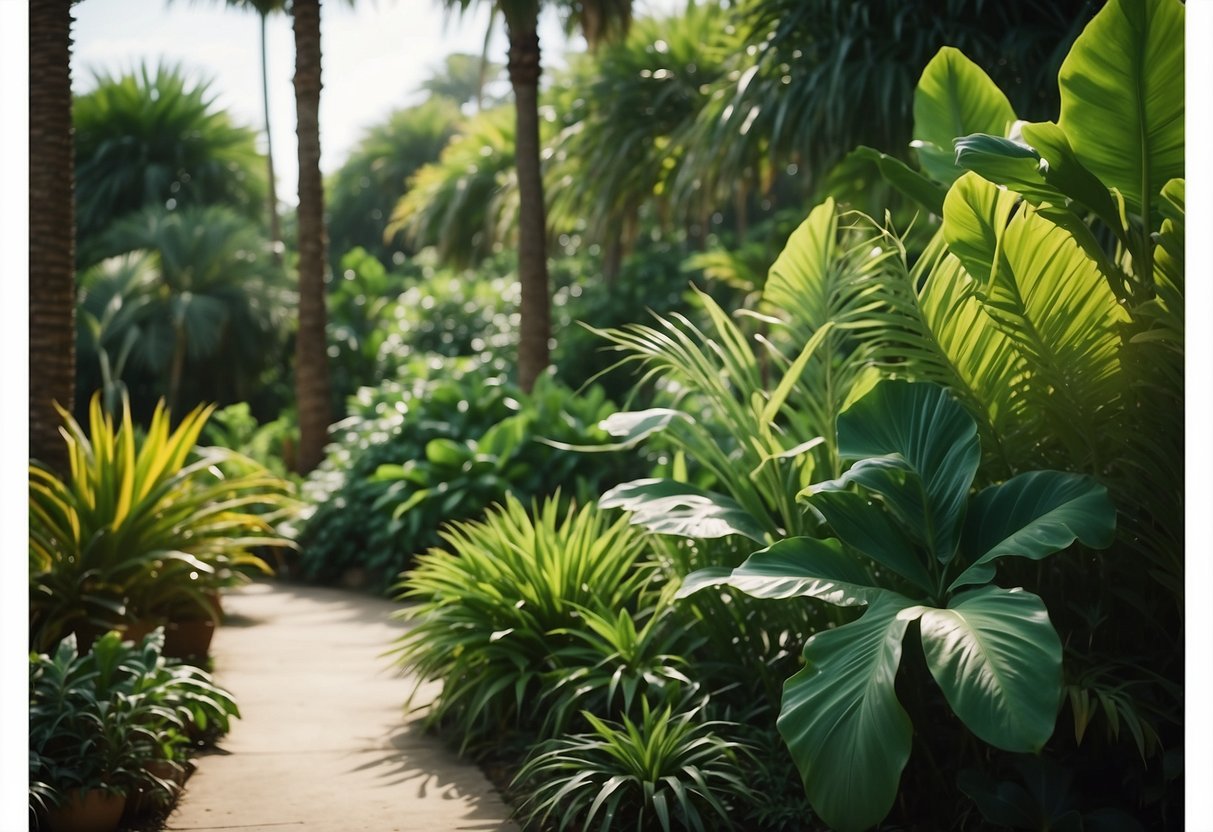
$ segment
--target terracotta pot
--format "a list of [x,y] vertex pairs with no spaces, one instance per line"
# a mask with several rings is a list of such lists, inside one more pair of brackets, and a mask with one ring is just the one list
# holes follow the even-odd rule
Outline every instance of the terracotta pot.
[[126,803],[126,796],[122,794],[111,794],[98,789],[83,791],[78,789],[67,792],[65,804],[50,811],[47,818],[49,829],[53,832],[114,832],[117,828]]
[[132,641],[138,644],[151,632],[157,627],[162,625],[164,622],[154,619],[143,619],[129,623],[124,627],[123,638],[124,641]]
[[175,802],[187,777],[187,770],[185,765],[162,759],[148,761],[144,769],[150,774],[175,786],[167,795],[163,790],[141,785],[135,791],[128,802],[126,816],[134,818],[159,813]]
[[192,620],[171,621],[166,625],[163,655],[168,658],[181,659],[205,659],[209,654],[209,649],[215,630],[215,622],[210,619],[190,619]]

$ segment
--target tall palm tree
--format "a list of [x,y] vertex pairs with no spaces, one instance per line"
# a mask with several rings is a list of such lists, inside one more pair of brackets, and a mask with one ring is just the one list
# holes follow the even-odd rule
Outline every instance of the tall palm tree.
[[296,51],[295,90],[297,117],[298,159],[298,198],[299,323],[296,341],[295,372],[296,397],[300,430],[300,442],[296,464],[300,473],[310,472],[322,460],[331,418],[330,389],[327,352],[324,270],[326,265],[323,186],[320,168],[320,142],[318,116],[321,85],[321,57],[320,0],[292,0],[291,7]]
[[30,85],[29,110],[29,220],[29,326],[30,334],[29,419],[30,455],[58,470],[66,469],[66,448],[58,433],[59,419],[53,406],[57,402],[68,409],[72,406],[74,385],[74,235],[73,166],[70,59],[72,0],[43,0],[29,5],[29,63]]
[[[516,128],[515,161],[520,205],[518,243],[519,275],[521,289],[518,381],[527,392],[549,362],[550,316],[550,293],[546,257],[546,219],[541,171],[538,103],[541,57],[538,33],[538,21],[542,0],[440,0],[444,5],[464,12],[472,6],[487,2],[504,19],[509,43],[507,68],[514,95]],[[553,0],[569,29],[580,28],[591,48],[609,37],[625,33],[631,19],[631,0]]]

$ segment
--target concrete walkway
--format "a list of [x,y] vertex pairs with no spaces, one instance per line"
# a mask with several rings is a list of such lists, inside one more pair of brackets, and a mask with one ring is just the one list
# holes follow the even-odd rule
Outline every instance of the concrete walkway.
[[[388,617],[397,606],[384,600],[339,590],[259,582],[224,596],[227,623],[217,630],[212,648],[216,681],[233,693],[243,714],[220,744],[220,752],[195,757],[196,769],[167,825],[167,830],[247,830],[258,832],[373,830],[377,832],[468,830],[517,830],[503,801],[477,767],[457,758],[440,740],[425,735],[415,716],[405,717],[401,706],[412,685],[381,656],[405,625]],[[418,702],[434,694],[432,689],[419,694]]]

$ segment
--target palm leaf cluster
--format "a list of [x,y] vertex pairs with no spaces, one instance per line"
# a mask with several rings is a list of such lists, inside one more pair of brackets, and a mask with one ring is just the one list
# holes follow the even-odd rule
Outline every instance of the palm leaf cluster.
[[145,66],[121,75],[97,74],[92,91],[77,97],[72,109],[75,132],[77,215],[80,265],[89,266],[106,255],[95,250],[92,241],[113,222],[150,206],[170,211],[189,206],[219,204],[229,205],[247,218],[260,218],[265,201],[266,179],[263,159],[256,149],[255,131],[234,124],[225,111],[218,109],[208,81],[193,82],[180,67],[162,64],[153,68]]

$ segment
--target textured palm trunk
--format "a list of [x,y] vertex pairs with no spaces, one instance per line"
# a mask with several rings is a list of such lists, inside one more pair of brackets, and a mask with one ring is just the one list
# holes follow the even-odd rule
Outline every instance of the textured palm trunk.
[[267,13],[260,13],[261,33],[261,65],[264,121],[265,125],[268,183],[268,200],[270,233],[274,262],[280,265],[282,261],[281,233],[273,158],[273,148],[271,128],[268,81]]
[[540,165],[538,98],[538,83],[540,75],[540,51],[535,19],[522,26],[509,26],[508,70],[514,94],[516,115],[516,165],[520,203],[518,256],[521,293],[518,369],[519,383],[527,391],[531,390],[537,377],[549,364],[550,298],[546,258],[546,222]]
[[330,423],[330,391],[326,347],[326,323],[324,271],[326,254],[318,116],[321,82],[320,0],[295,0],[293,6],[296,64],[294,83],[296,99],[299,178],[298,196],[299,324],[296,340],[295,368],[300,440],[296,462],[299,473],[309,472],[321,461]]
[[71,0],[35,0],[29,7],[29,82],[29,235],[29,421],[30,455],[63,473],[67,467],[66,447],[58,432],[60,420],[53,403],[72,410],[74,394],[75,328],[74,237],[75,233],[73,187],[74,163],[71,112],[70,50],[71,42]]

